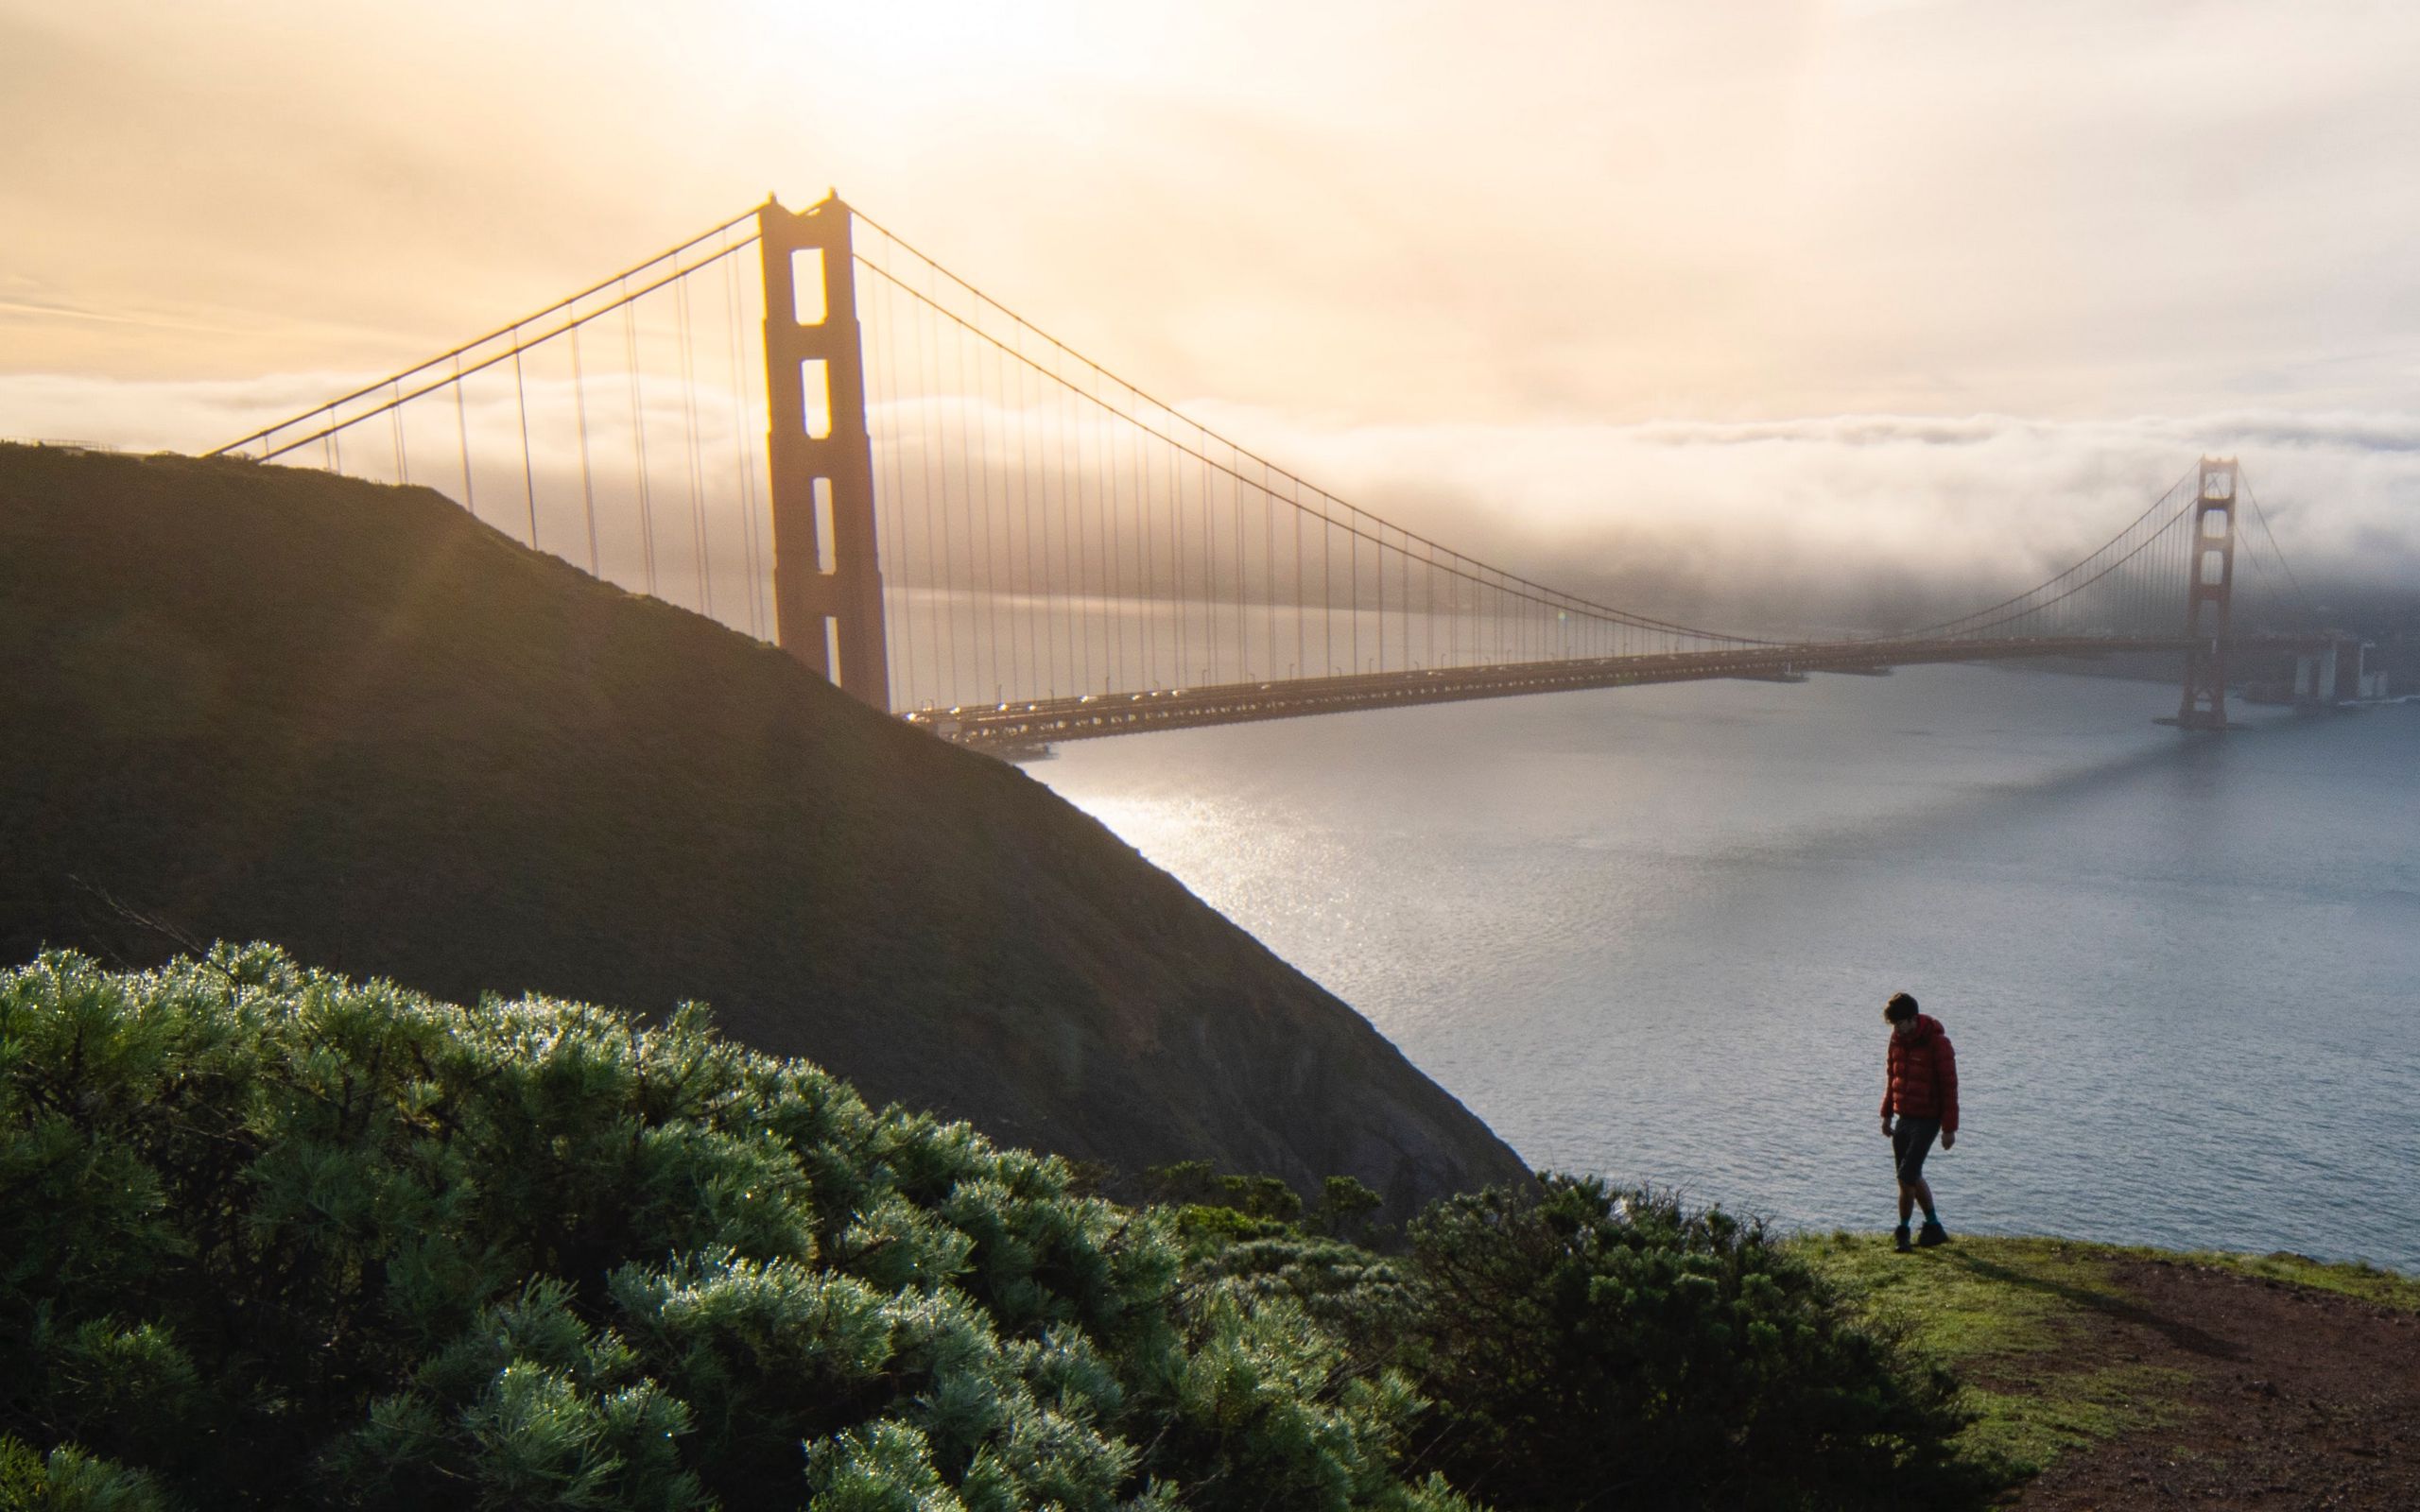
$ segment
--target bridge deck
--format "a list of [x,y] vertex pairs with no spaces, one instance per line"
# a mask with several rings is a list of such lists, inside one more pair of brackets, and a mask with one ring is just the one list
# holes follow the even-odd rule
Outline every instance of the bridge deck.
[[[1728,679],[1788,680],[1817,671],[1871,672],[1899,665],[2187,650],[2185,638],[2068,637],[1975,641],[1813,644],[1455,668],[1416,670],[1069,697],[906,713],[907,721],[964,745],[994,750],[1148,730],[1288,718],[1353,711],[1650,683]],[[2241,650],[2269,642],[2238,641]]]

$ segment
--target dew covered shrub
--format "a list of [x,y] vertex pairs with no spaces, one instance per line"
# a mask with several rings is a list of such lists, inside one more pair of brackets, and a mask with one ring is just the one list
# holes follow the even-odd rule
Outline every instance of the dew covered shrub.
[[1239,1284],[1187,1284],[1168,1216],[1077,1194],[1062,1160],[994,1146],[964,1125],[866,1107],[846,1085],[804,1062],[772,1059],[718,1039],[695,1008],[652,1028],[599,1008],[538,999],[461,1007],[302,969],[271,947],[223,948],[145,973],[116,973],[63,952],[0,977],[0,1506],[235,1506],[918,1509],[1043,1507],[1454,1508],[1464,1503],[1406,1461],[1420,1404],[1402,1372],[1352,1367],[1346,1348],[1286,1296]]
[[1771,1238],[1760,1223],[1685,1206],[1671,1193],[1613,1187],[1595,1179],[1548,1174],[1530,1189],[1488,1191],[1436,1203],[1411,1225],[1401,1251],[1381,1255],[1317,1235],[1255,1233],[1225,1242],[1215,1225],[1188,1226],[1194,1247],[1185,1285],[1286,1302],[1347,1343],[1347,1370],[1403,1372],[1426,1404],[1410,1438],[1409,1464],[1499,1509],[1654,1508],[1937,1509],[1984,1505],[2009,1477],[1961,1457],[1951,1442],[1967,1421],[1953,1380],[1890,1335],[1859,1321],[1795,1251]]

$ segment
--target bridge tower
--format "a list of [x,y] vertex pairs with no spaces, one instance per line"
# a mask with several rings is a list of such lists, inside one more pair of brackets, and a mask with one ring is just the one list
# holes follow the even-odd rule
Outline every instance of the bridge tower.
[[2223,730],[2226,727],[2227,639],[2230,631],[2238,472],[2237,460],[2204,457],[2200,463],[2197,493],[2192,516],[2186,635],[2189,642],[2177,725],[2184,729]]
[[834,193],[802,212],[790,212],[772,198],[758,212],[765,303],[764,335],[769,417],[769,454],[776,634],[782,648],[878,711],[890,712],[887,639],[851,231],[852,212]]

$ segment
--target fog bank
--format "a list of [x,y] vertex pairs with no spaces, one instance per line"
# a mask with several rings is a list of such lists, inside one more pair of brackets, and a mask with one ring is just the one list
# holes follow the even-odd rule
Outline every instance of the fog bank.
[[[2314,592],[2420,593],[2420,418],[2385,414],[2250,411],[2098,421],[1854,414],[1754,423],[1325,424],[1259,409],[1199,402],[1184,410],[1341,499],[1478,558],[1572,592],[1652,613],[1748,631],[1878,627],[1917,615],[1953,612],[2047,578],[2112,537],[2205,455],[2237,456],[2284,554]],[[199,383],[0,374],[0,435],[136,449],[204,450],[351,386],[348,375],[315,373]],[[541,476],[572,463],[541,457]]]

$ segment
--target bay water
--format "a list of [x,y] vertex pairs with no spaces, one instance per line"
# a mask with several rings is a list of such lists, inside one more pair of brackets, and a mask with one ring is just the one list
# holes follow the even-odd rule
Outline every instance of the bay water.
[[2304,718],[2260,713],[2221,737],[2154,726],[2177,700],[2172,685],[2004,668],[1945,665],[1795,685],[1727,681],[1578,693],[1077,742],[1027,767],[1360,1012],[1536,1166],[1654,1183],[1798,1228],[1885,1228],[1893,1216],[1890,1150],[1878,1131],[1887,995],[1907,989],[1945,1024],[1960,1056],[1964,1129],[1927,1169],[1952,1228],[2308,1254],[2420,1269],[2420,704]]

